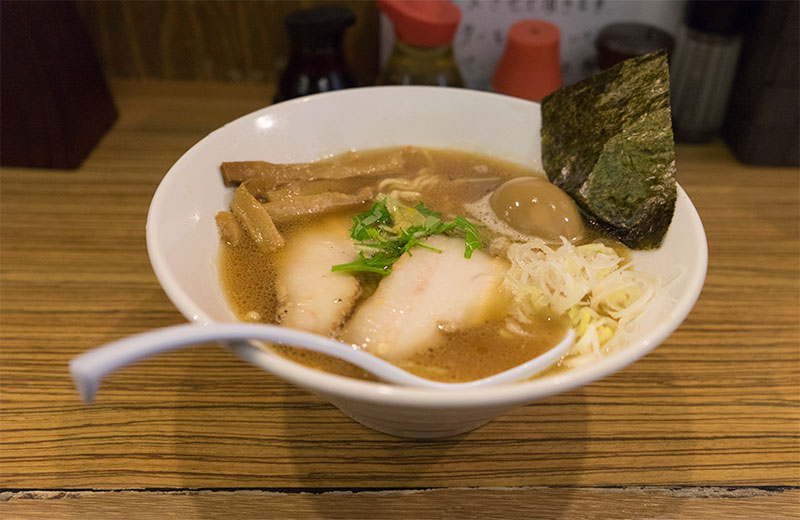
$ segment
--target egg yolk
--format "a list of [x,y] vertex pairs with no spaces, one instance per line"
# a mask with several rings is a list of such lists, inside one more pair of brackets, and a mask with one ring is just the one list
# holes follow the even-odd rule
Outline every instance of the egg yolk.
[[506,182],[497,188],[490,198],[490,205],[498,217],[519,232],[539,237],[548,241],[557,241],[562,236],[573,242],[583,238],[584,228],[578,208],[572,199],[562,190],[545,179],[534,177],[519,177]]

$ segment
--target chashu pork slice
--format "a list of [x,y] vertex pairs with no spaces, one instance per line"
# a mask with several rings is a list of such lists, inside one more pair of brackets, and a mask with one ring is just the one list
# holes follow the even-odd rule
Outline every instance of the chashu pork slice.
[[332,217],[323,220],[320,225],[296,232],[286,243],[277,272],[278,320],[283,326],[328,336],[336,331],[350,312],[361,291],[357,280],[349,274],[330,271],[333,265],[350,262],[358,258],[348,231],[349,219]]
[[345,325],[340,336],[343,341],[364,349],[391,362],[402,362],[421,349],[434,347],[444,339],[445,331],[452,331],[477,325],[497,314],[501,308],[500,283],[506,268],[504,263],[480,251],[475,251],[470,259],[464,258],[464,239],[436,236],[425,240],[426,244],[439,249],[441,253],[421,248],[414,248],[411,255],[405,255],[393,265],[392,273],[381,281],[375,293],[364,302]]

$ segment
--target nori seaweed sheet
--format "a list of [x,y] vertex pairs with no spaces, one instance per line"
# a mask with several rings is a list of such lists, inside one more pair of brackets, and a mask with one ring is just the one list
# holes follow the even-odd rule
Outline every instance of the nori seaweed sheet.
[[669,77],[666,52],[660,51],[627,60],[573,85],[564,87],[543,99],[541,137],[543,166],[549,179],[572,197],[590,221],[633,249],[651,249],[660,245],[672,219],[676,197],[674,142],[671,123]]

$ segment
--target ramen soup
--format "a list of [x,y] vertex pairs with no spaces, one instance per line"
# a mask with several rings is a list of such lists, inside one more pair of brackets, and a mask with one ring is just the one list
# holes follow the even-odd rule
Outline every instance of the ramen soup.
[[[579,338],[567,356],[552,371],[574,366],[613,350],[628,325],[654,295],[658,280],[632,269],[624,247],[586,227],[573,200],[538,172],[491,157],[457,151],[406,147],[344,154],[313,163],[275,164],[257,161],[222,164],[223,180],[235,189],[230,210],[216,215],[221,238],[219,265],[223,290],[236,315],[243,321],[272,323],[332,337],[387,360],[419,376],[443,382],[462,382],[486,377],[528,361],[559,343],[571,326]],[[311,367],[351,377],[371,379],[363,370],[325,355],[288,347],[270,346],[281,355]]]

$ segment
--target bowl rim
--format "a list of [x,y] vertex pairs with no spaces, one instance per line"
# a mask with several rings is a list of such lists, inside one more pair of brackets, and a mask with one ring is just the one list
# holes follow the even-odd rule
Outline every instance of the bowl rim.
[[[411,387],[353,379],[311,368],[269,352],[251,342],[233,342],[225,345],[239,357],[296,386],[331,397],[376,404],[423,408],[469,408],[524,404],[582,386],[605,377],[627,366],[644,356],[661,343],[678,328],[691,311],[701,293],[707,271],[708,255],[707,239],[699,214],[683,188],[676,182],[678,199],[685,199],[689,219],[695,224],[700,247],[694,262],[698,268],[686,285],[691,289],[672,309],[673,319],[660,323],[646,338],[626,346],[595,362],[557,374],[536,379],[489,387],[458,390]],[[341,95],[356,95],[360,92],[378,89],[407,90],[433,89],[440,92],[444,89],[450,90],[449,95],[474,96],[477,100],[488,96],[504,98],[503,102],[540,105],[536,103],[489,92],[443,87],[403,86],[381,86],[356,88],[307,96],[264,107],[242,116],[212,131],[186,151],[167,172],[154,193],[148,210],[146,226],[146,242],[152,268],[164,292],[186,319],[201,326],[215,322],[188,296],[168,270],[164,253],[158,246],[160,229],[157,223],[162,221],[161,212],[165,206],[162,202],[173,183],[178,182],[173,172],[179,169],[182,163],[207,141],[230,125],[258,117],[274,107]]]

